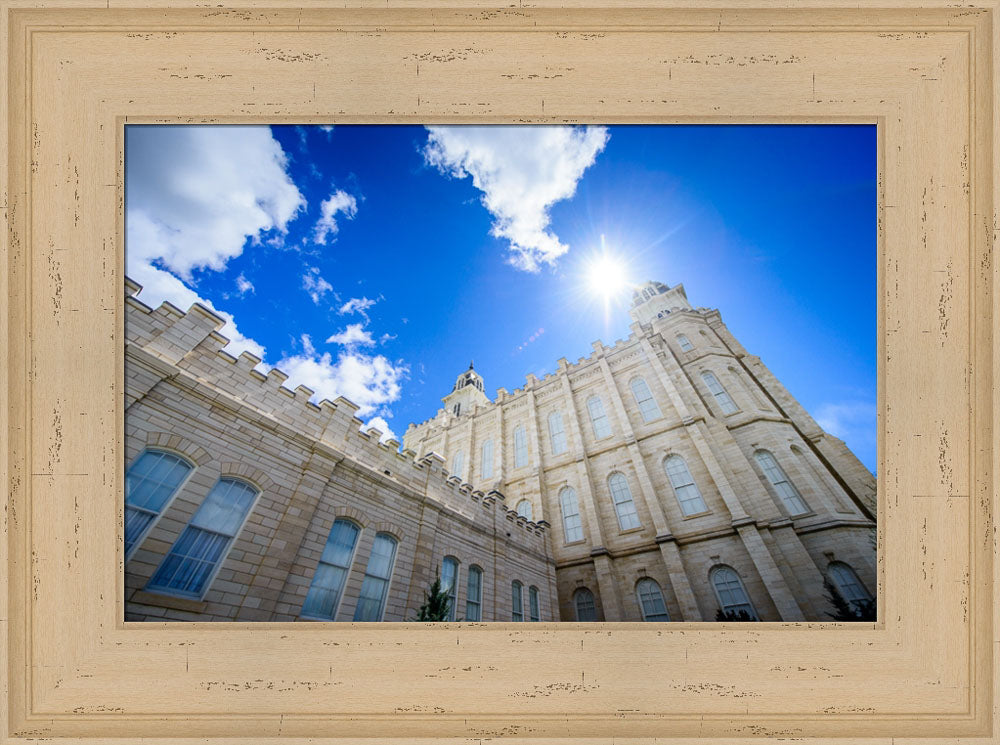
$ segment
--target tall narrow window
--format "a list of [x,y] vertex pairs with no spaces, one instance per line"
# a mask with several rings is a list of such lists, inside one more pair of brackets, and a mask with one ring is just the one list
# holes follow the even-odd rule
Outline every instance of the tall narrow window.
[[548,424],[552,454],[557,455],[566,452],[567,445],[562,416],[561,412],[552,412],[548,417]]
[[211,576],[240,529],[259,492],[247,482],[229,478],[221,478],[202,503],[153,576],[149,584],[150,588],[193,597],[201,597]]
[[862,609],[873,598],[851,567],[843,562],[835,561],[828,564],[828,574],[842,597],[856,610]]
[[354,616],[353,621],[380,621],[383,616],[388,588],[392,572],[397,545],[397,541],[390,534],[378,533],[375,538],[362,585],[359,599]]
[[532,503],[526,499],[522,499],[516,506],[516,511],[519,516],[524,517],[529,520],[532,520]]
[[582,622],[593,622],[597,619],[595,600],[594,596],[590,590],[586,588],[579,588],[575,592],[573,597],[576,615],[576,620]]
[[463,477],[464,460],[464,451],[458,451],[453,457],[451,472],[451,475],[461,478]]
[[632,392],[644,422],[650,422],[660,418],[662,415],[648,385],[642,377],[636,377],[631,380],[630,385]]
[[678,334],[676,338],[680,348],[683,351],[691,351],[694,347],[687,336],[683,334]]
[[587,400],[587,405],[594,433],[595,439],[601,439],[611,434],[610,424],[606,415],[602,401],[598,396],[594,395]]
[[669,479],[682,512],[686,516],[706,512],[707,507],[697,486],[683,458],[677,455],[671,455],[664,462],[664,468]]
[[482,581],[483,573],[481,568],[475,565],[470,565],[468,572],[466,598],[466,604],[465,621],[482,621],[482,616],[481,610],[482,602]]
[[785,473],[774,457],[772,453],[766,450],[760,450],[755,453],[756,461],[772,485],[775,491],[781,499],[790,515],[796,515],[807,513],[809,509],[796,488],[790,481]]
[[527,439],[525,427],[521,425],[514,429],[515,467],[521,467],[528,464]]
[[536,586],[529,586],[529,620],[532,622],[536,622],[540,621],[540,608],[539,591]]
[[744,610],[753,620],[759,620],[757,613],[751,603],[741,580],[735,570],[727,566],[718,566],[712,570],[710,578],[722,611],[727,614],[731,612],[737,616]]
[[334,522],[329,535],[300,614],[307,617],[334,620],[351,565],[360,529],[348,520],[339,519]]
[[576,491],[572,487],[566,486],[559,492],[565,539],[567,543],[583,540],[584,536]]
[[652,579],[647,577],[639,581],[636,586],[636,590],[644,621],[650,622],[663,621],[670,621],[660,586]]
[[520,622],[524,622],[523,603],[523,584],[516,580],[512,582],[512,621]]
[[621,530],[627,530],[640,527],[640,524],[635,505],[626,479],[623,474],[616,472],[611,475],[608,480],[609,488],[612,496]]
[[493,443],[492,439],[487,439],[482,443],[481,450],[481,471],[482,479],[490,479],[493,475]]
[[442,563],[441,580],[441,590],[448,598],[448,612],[446,620],[451,621],[455,620],[455,614],[457,598],[457,585],[458,563],[457,559],[450,556],[445,556]]
[[709,390],[715,398],[721,410],[725,414],[729,414],[737,412],[739,410],[725,389],[712,372],[706,371],[701,373],[702,378]]
[[148,449],[133,462],[126,475],[125,538],[125,556],[129,556],[134,548],[138,544],[193,468],[186,460],[167,452]]
[[456,403],[453,408],[453,412],[456,416],[460,415],[461,407],[461,403]]

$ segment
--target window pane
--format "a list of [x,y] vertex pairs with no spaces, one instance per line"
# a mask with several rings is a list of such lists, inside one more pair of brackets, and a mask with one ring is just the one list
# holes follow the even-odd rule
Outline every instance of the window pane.
[[563,426],[562,416],[560,412],[554,412],[549,415],[548,420],[552,453],[556,455],[560,454],[566,451],[567,447],[565,434]]
[[353,621],[380,621],[382,616],[396,548],[396,540],[387,534],[378,533],[375,538],[362,586],[358,604]]
[[333,619],[335,615],[351,563],[360,529],[355,525],[345,520],[337,520],[332,527],[329,536],[302,609],[302,615],[323,618]]
[[639,527],[640,524],[632,496],[625,477],[619,473],[615,473],[609,479],[609,485],[616,510],[621,529],[626,530]]
[[516,511],[518,515],[524,517],[529,520],[532,520],[532,505],[530,501],[525,499],[519,502],[516,507]]
[[583,539],[582,521],[579,512],[577,496],[574,490],[570,487],[564,487],[560,492],[560,501],[563,518],[564,533],[566,542],[573,542]]
[[220,480],[206,498],[191,520],[191,525],[230,536],[235,535],[257,494],[257,490],[244,482],[225,478]]
[[487,479],[492,478],[493,472],[493,443],[491,439],[486,441],[482,444],[481,455],[481,473],[483,479]]
[[711,577],[723,613],[733,612],[737,614],[742,610],[746,612],[755,621],[758,617],[746,593],[741,580],[734,570],[728,567],[720,567],[713,570]]
[[687,336],[683,334],[679,334],[677,338],[680,348],[684,351],[689,351],[694,348]]
[[827,569],[836,587],[844,599],[856,608],[866,601],[870,601],[872,597],[850,566],[841,562],[832,562]]
[[149,512],[126,505],[125,514],[125,551],[128,556],[137,539],[146,529],[152,522],[156,515],[156,513]]
[[669,617],[659,585],[653,580],[647,578],[639,582],[636,588],[645,621],[669,621]]
[[477,566],[471,566],[468,573],[467,590],[467,602],[465,619],[469,621],[481,621],[482,572]]
[[519,582],[515,580],[512,584],[512,620],[520,622],[524,620],[523,607],[523,585]]
[[759,465],[781,499],[790,515],[797,515],[805,513],[810,510],[795,487],[788,479],[786,474],[777,462],[772,453],[763,450],[755,452],[755,457]]
[[645,380],[641,378],[634,378],[631,382],[631,388],[642,417],[644,422],[649,422],[661,418],[661,413],[655,400]]
[[581,588],[574,593],[574,598],[577,620],[583,622],[589,622],[596,621],[596,609],[594,596],[587,588]]
[[696,485],[684,460],[679,456],[674,455],[669,457],[664,463],[665,470],[673,488],[682,512],[686,516],[707,511],[707,507]]
[[462,477],[463,473],[462,474],[464,463],[464,451],[459,451],[454,455],[452,463],[451,475]]
[[720,408],[724,414],[736,413],[739,409],[713,373],[707,371],[702,373],[702,377],[708,388],[715,398]]
[[596,439],[601,439],[611,434],[610,427],[601,399],[596,396],[592,396],[587,402],[588,409],[590,416],[594,433]]
[[125,545],[127,555],[161,511],[193,468],[189,463],[175,455],[160,451],[150,450],[145,452],[132,464],[126,475],[126,500]]
[[536,622],[540,620],[540,613],[539,592],[537,587],[531,586],[529,589],[529,617],[530,621]]
[[526,437],[526,432],[524,426],[518,426],[514,432],[515,460],[515,467],[521,467],[527,465],[528,459]]
[[442,562],[441,583],[441,590],[448,598],[448,613],[447,620],[451,621],[455,619],[455,610],[457,591],[457,575],[458,563],[456,559],[452,557],[445,557]]

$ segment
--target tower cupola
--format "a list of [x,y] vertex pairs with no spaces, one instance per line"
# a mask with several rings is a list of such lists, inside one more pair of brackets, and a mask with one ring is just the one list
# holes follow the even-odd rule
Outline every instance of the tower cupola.
[[631,306],[629,312],[632,318],[641,323],[648,323],[657,318],[661,318],[679,310],[690,310],[691,306],[687,299],[683,285],[678,284],[672,287],[657,281],[648,281],[635,287],[633,293]]
[[490,402],[485,393],[484,379],[474,370],[474,364],[470,361],[469,367],[457,377],[451,392],[441,400],[445,405],[445,410],[456,416],[471,412],[476,405],[483,405]]

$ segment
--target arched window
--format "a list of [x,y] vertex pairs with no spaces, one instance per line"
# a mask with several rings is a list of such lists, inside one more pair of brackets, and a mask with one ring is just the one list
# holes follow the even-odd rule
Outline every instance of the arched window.
[[301,615],[312,618],[334,620],[352,562],[360,529],[353,523],[343,519],[339,519],[334,522],[303,605]]
[[721,609],[726,614],[732,612],[738,616],[740,611],[744,611],[754,620],[760,620],[751,603],[740,578],[733,568],[723,565],[714,568],[709,576]]
[[381,621],[384,611],[387,592],[392,572],[397,544],[396,538],[384,533],[378,533],[375,538],[362,585],[359,599],[354,616],[353,621]]
[[576,614],[576,620],[582,622],[595,622],[597,618],[595,600],[594,596],[590,590],[586,588],[580,588],[575,591],[573,598]]
[[157,450],[147,450],[140,455],[129,468],[126,475],[125,536],[125,557],[129,557],[132,551],[139,543],[170,500],[193,469],[192,464],[174,454]]
[[539,591],[536,586],[529,586],[529,620],[532,622],[536,622],[540,621],[540,608]]
[[521,425],[514,429],[515,467],[520,467],[528,465],[527,439],[525,427]]
[[484,480],[492,478],[493,474],[493,443],[492,439],[487,439],[482,443],[481,450],[481,475]]
[[528,520],[532,520],[532,504],[528,499],[523,499],[516,504],[516,511],[518,515],[527,519]]
[[243,481],[231,478],[222,478],[216,484],[199,507],[150,580],[149,588],[186,596],[199,597],[203,594],[211,578],[242,526],[259,493],[257,489]]
[[461,478],[463,477],[464,460],[464,451],[457,451],[453,457],[451,472],[451,475]]
[[790,515],[797,515],[809,512],[808,508],[797,489],[791,482],[771,452],[766,450],[758,450],[755,454],[756,461],[772,485],[775,491],[781,499]]
[[608,482],[621,530],[626,530],[641,527],[634,502],[626,479],[623,474],[616,472],[609,477]]
[[524,622],[523,603],[523,584],[516,580],[512,582],[512,621],[520,622]]
[[475,565],[471,565],[468,570],[466,599],[466,606],[465,621],[482,621],[481,609],[482,603],[482,582],[483,572],[481,568]]
[[844,562],[834,561],[829,564],[827,568],[829,577],[842,597],[856,610],[861,610],[863,606],[872,600],[872,596],[857,576],[853,568]]
[[455,615],[457,596],[458,561],[455,557],[447,556],[443,558],[441,574],[441,592],[448,597],[448,612],[446,620],[451,621],[455,620]]
[[655,580],[647,577],[640,580],[636,586],[636,590],[644,621],[650,622],[670,620],[665,604],[661,589]]
[[739,410],[725,389],[721,384],[713,373],[709,371],[703,371],[701,376],[707,387],[715,398],[723,414],[732,414]]
[[683,458],[678,455],[672,455],[664,460],[665,471],[670,481],[683,514],[687,516],[708,511],[707,507],[699,490]]
[[647,384],[643,378],[636,377],[631,380],[630,385],[632,392],[639,409],[644,422],[650,422],[660,418],[662,415],[658,406]]
[[678,334],[676,337],[679,346],[682,351],[690,351],[694,348],[688,337],[684,334]]
[[566,439],[561,412],[551,412],[548,417],[548,424],[552,454],[556,455],[564,453],[567,448]]
[[559,492],[565,539],[567,544],[584,539],[582,522],[579,510],[577,495],[572,487],[566,486]]
[[605,411],[602,400],[598,396],[594,395],[587,399],[587,406],[591,421],[595,439],[601,439],[611,434],[610,424]]

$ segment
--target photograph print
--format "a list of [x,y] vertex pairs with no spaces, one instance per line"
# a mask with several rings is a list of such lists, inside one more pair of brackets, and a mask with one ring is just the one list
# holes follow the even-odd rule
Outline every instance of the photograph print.
[[418,622],[872,622],[876,621],[876,476],[877,151],[874,125],[399,126],[398,125],[128,125],[125,129],[125,479],[123,539],[125,621]]

